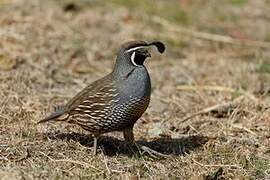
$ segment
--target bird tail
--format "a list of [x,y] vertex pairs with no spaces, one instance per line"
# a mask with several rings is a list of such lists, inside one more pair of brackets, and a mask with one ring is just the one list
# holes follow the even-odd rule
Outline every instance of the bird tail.
[[63,108],[57,108],[56,110],[47,117],[43,119],[38,122],[37,123],[37,124],[42,123],[49,121],[63,121],[68,119],[69,115],[70,114],[65,113],[65,112]]

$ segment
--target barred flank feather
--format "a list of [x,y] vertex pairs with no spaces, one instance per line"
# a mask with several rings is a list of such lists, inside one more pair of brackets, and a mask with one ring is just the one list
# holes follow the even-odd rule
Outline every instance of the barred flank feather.
[[134,98],[123,104],[114,103],[118,100],[111,100],[105,105],[99,107],[99,109],[95,109],[94,106],[85,106],[83,107],[79,105],[80,108],[76,108],[72,113],[70,118],[71,118],[80,126],[84,129],[90,131],[94,133],[103,133],[125,129],[127,127],[134,124],[137,119],[141,116],[146,109],[149,103],[149,97],[142,97],[140,98]]

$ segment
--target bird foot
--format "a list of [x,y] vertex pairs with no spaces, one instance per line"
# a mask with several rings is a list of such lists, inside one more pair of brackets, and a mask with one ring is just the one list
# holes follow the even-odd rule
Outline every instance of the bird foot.
[[138,149],[140,150],[140,154],[143,155],[145,153],[146,153],[155,158],[158,157],[166,157],[168,156],[164,154],[150,148],[143,145],[137,145]]

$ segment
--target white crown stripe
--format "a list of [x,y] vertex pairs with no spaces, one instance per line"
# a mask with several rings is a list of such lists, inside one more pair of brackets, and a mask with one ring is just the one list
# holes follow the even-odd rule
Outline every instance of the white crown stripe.
[[139,47],[135,47],[130,49],[125,52],[128,52],[135,51],[135,50],[147,47],[148,46],[137,46]]

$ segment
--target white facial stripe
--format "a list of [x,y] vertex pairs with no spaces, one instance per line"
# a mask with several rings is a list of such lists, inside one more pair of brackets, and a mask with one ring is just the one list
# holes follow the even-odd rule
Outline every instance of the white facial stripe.
[[128,52],[135,51],[135,50],[147,47],[148,46],[137,46],[139,47],[135,47],[130,49],[125,52]]
[[134,59],[135,61],[135,53],[137,52],[133,52],[131,56],[131,61],[133,65],[138,66],[135,62]]

